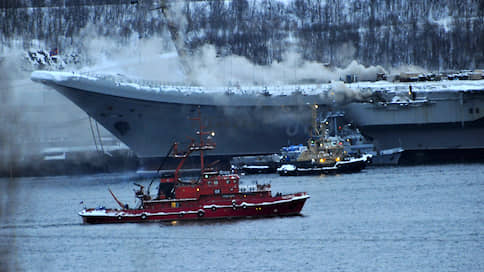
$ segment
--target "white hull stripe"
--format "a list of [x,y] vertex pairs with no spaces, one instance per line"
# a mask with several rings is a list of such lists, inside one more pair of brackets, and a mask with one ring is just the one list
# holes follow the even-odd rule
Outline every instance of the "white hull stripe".
[[155,213],[145,212],[133,214],[120,211],[121,212],[108,212],[105,210],[97,210],[88,212],[84,210],[80,212],[79,213],[80,216],[87,217],[119,217],[117,216],[126,217],[139,217],[143,215],[148,216],[163,216],[176,215],[193,214],[197,214],[200,212],[204,212],[204,210],[200,209],[199,210],[193,211],[169,212],[171,213],[163,212],[159,212]]
[[[84,210],[78,213],[80,216],[85,217],[139,217],[143,215],[148,216],[160,216],[179,215],[204,213],[205,212],[202,208],[194,211],[168,212],[159,212],[155,213],[145,212],[133,214],[122,211],[116,211],[98,210],[88,211]],[[238,204],[234,205],[204,205],[203,208],[205,209],[218,208],[222,208],[245,207],[266,206],[282,204],[309,198],[309,195],[305,195],[301,196],[297,196],[286,199],[270,202],[252,203],[242,202]]]
[[243,207],[244,205],[247,207],[263,206],[267,206],[281,204],[295,201],[309,198],[309,195],[305,195],[301,196],[296,196],[289,199],[285,199],[271,202],[251,203],[243,202],[233,205],[234,204],[228,205],[214,205],[216,204],[210,205],[204,205],[203,208],[208,209],[215,207],[216,208],[222,208]]

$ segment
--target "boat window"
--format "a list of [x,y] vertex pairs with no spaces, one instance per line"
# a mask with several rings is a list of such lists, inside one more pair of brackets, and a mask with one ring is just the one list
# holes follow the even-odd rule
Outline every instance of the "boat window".
[[479,108],[476,108],[475,110],[476,114],[479,114]]
[[208,185],[211,185],[213,183],[210,181],[208,181]]
[[230,184],[230,180],[226,180],[226,183],[229,184]]
[[218,185],[218,180],[215,180],[214,183],[214,185]]
[[215,189],[214,192],[214,194],[220,194],[221,193],[220,189]]
[[473,108],[469,108],[469,113],[472,114],[473,114]]

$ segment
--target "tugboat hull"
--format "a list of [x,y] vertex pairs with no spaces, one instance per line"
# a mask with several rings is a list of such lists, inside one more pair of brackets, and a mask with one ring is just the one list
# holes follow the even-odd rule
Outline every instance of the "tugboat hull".
[[368,159],[366,157],[362,157],[362,158],[345,161],[338,162],[332,166],[319,166],[303,164],[299,165],[289,164],[283,165],[276,171],[282,176],[290,176],[313,175],[330,174],[351,173],[355,173],[360,171],[366,167],[368,163]]
[[[113,209],[85,209],[78,214],[82,217],[84,223],[98,224],[109,223],[130,223],[151,222],[168,221],[191,220],[243,218],[272,217],[277,216],[288,216],[300,214],[305,202],[310,197],[305,193],[296,193],[298,194],[284,195],[262,199],[256,202],[250,201],[244,201],[244,199],[230,199],[222,201],[208,201],[201,203],[194,203],[200,201],[194,200],[179,200],[175,199],[171,201],[172,205],[180,207],[157,209],[153,208],[135,209],[125,209],[121,210]],[[188,206],[188,208],[183,208],[183,206]]]

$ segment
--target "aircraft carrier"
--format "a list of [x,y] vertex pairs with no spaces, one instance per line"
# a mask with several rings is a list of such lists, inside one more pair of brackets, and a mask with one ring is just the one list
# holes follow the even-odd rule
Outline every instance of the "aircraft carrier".
[[352,123],[380,149],[403,148],[405,153],[401,161],[413,163],[427,162],[442,159],[459,160],[469,158],[481,160],[484,156],[484,80],[448,80],[433,82],[394,83],[385,81],[352,83],[343,86],[343,90],[339,90],[341,86],[329,84],[253,87],[231,87],[209,88],[194,86],[170,85],[154,82],[128,80],[124,78],[63,72],[35,71],[31,76],[32,80],[51,86],[78,106],[133,150],[140,159],[148,159],[164,157],[174,141],[189,142],[188,136],[192,135],[195,125],[190,119],[199,107],[206,126],[216,132],[217,149],[210,154],[214,157],[225,157],[279,153],[280,148],[289,144],[303,143],[311,130],[311,106],[317,104],[322,114],[328,110],[344,110],[348,122]]

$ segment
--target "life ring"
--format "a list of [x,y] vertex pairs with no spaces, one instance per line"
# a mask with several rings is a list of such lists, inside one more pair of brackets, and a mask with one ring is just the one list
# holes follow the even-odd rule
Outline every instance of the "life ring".
[[198,213],[198,217],[203,217],[205,213],[203,212],[205,211],[202,210],[198,211],[197,215]]
[[216,209],[216,206],[212,206],[211,209],[212,211],[216,211],[217,207]]
[[147,219],[147,215],[144,213],[142,214],[141,215],[141,219],[143,220]]

